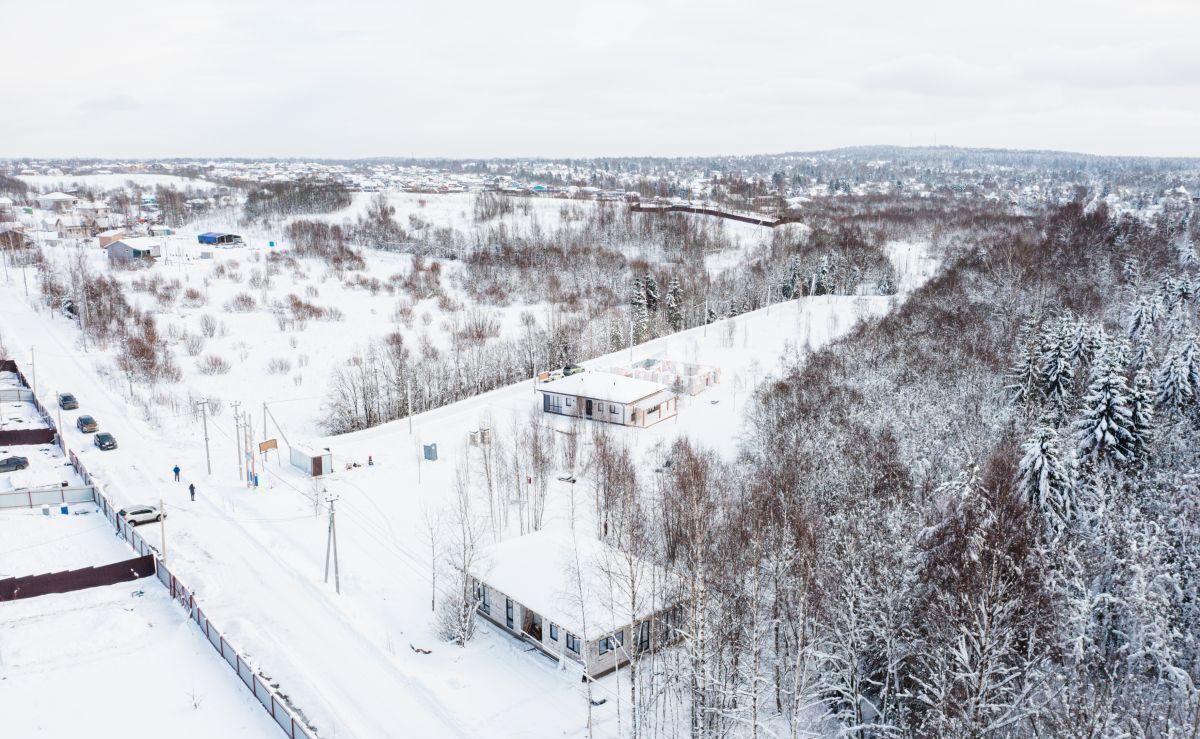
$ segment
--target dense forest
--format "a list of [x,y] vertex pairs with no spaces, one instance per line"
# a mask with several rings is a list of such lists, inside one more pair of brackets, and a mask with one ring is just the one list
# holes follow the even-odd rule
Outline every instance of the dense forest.
[[[1074,203],[1036,217],[990,217],[947,245],[947,267],[897,311],[796,364],[757,395],[748,440],[734,465],[681,441],[671,450],[668,480],[641,480],[630,470],[613,489],[611,539],[681,573],[679,598],[689,606],[680,652],[635,664],[630,676],[645,732],[673,711],[687,715],[693,736],[985,737],[1196,737],[1200,731],[1200,473],[1200,344],[1193,226],[1188,219],[1115,217]],[[596,459],[607,470],[628,466]]]

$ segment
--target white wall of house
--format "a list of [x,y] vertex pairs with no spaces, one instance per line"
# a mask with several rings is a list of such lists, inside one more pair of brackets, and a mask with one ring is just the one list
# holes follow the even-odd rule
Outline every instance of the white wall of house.
[[[640,622],[631,627],[626,626],[601,638],[589,641],[542,617],[540,640],[525,631],[526,607],[500,591],[480,582],[477,589],[482,602],[478,610],[480,615],[516,638],[533,643],[552,657],[569,659],[585,668],[589,675],[600,676],[629,663],[631,657],[639,646],[639,639],[643,638],[651,651],[668,641],[664,623],[658,615]],[[512,607],[512,626],[508,626],[508,607]],[[570,646],[578,646],[578,652],[572,650]]]

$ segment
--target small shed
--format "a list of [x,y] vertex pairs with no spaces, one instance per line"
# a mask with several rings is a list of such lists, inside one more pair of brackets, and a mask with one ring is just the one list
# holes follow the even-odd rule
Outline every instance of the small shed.
[[153,259],[161,257],[161,240],[149,237],[122,238],[112,242],[105,248],[110,262],[126,261],[140,259]]
[[113,243],[124,238],[126,234],[124,230],[119,228],[115,228],[97,233],[100,248],[106,248]]
[[221,232],[206,232],[198,235],[198,242],[202,244],[220,246],[226,246],[244,244],[244,241],[240,235]]
[[327,448],[314,449],[303,445],[291,445],[290,450],[290,461],[293,466],[301,470],[306,474],[313,477],[319,477],[333,472],[333,464],[331,451]]

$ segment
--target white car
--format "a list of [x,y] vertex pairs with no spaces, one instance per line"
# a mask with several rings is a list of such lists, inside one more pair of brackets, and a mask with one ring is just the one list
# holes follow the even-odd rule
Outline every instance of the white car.
[[142,523],[156,522],[165,518],[166,514],[162,512],[155,506],[142,504],[144,505],[133,505],[122,509],[117,512],[119,516],[132,526],[136,526]]

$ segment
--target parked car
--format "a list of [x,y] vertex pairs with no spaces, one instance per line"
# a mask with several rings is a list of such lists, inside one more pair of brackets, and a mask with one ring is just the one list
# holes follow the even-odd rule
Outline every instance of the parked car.
[[568,364],[563,369],[562,373],[564,377],[569,376],[585,372],[584,368],[576,364]]
[[28,458],[19,456],[13,456],[0,459],[0,472],[8,472],[26,469],[29,465]]
[[88,415],[81,415],[76,422],[77,428],[83,433],[94,433],[98,431],[98,424],[92,416]]
[[94,438],[94,442],[95,446],[102,450],[112,450],[117,448],[117,443],[112,434],[105,432],[97,434]]
[[73,394],[69,393],[60,393],[58,396],[59,407],[64,410],[71,410],[78,409],[79,405],[77,400]]
[[143,523],[156,522],[165,518],[166,514],[162,512],[155,506],[142,504],[127,507],[119,510],[118,515],[133,527]]

